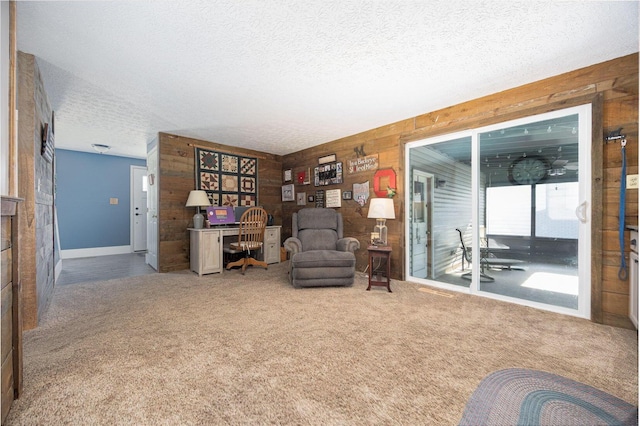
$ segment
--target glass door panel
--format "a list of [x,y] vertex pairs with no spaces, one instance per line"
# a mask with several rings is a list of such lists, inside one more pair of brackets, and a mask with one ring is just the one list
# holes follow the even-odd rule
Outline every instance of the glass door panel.
[[574,212],[579,204],[579,172],[578,113],[565,116],[526,123],[479,133],[480,182],[484,184],[479,193],[481,209],[479,226],[486,229],[486,235],[480,235],[481,270],[488,279],[480,280],[479,291],[575,310],[578,310],[578,232],[579,222]]
[[465,260],[460,237],[456,229],[463,231],[463,237],[470,241],[472,216],[471,136],[459,138],[447,139],[411,149],[408,162],[411,172],[412,189],[409,193],[409,217],[407,231],[409,238],[407,263],[409,274],[412,278],[429,280],[469,288],[470,282],[469,274],[471,265]]

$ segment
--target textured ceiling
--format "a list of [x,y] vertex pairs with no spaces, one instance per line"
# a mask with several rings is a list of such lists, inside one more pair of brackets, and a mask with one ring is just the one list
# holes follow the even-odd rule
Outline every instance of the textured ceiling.
[[57,147],[90,152],[92,142],[113,146],[110,154],[145,158],[147,143],[161,131],[277,154],[285,154],[479,97],[638,51],[638,2],[634,1],[377,1],[285,1],[189,0],[185,1],[126,1],[18,2],[18,50],[36,55],[55,117]]

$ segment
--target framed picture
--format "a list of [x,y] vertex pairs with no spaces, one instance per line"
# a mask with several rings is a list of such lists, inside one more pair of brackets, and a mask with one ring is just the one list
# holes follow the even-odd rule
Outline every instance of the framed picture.
[[318,163],[319,164],[324,164],[329,163],[336,162],[336,154],[331,154],[320,157],[319,156]]
[[300,192],[296,194],[297,200],[297,205],[302,205],[302,206],[306,205],[306,193],[304,192]]
[[286,169],[288,170],[284,170],[284,182],[291,182],[292,180],[292,170],[290,169]]
[[329,163],[318,166],[314,168],[314,186],[323,186],[335,184],[339,184],[343,182],[342,166],[342,162],[337,162],[335,163]]
[[326,190],[325,195],[325,207],[330,208],[337,208],[341,207],[341,190],[339,189],[334,189],[332,190]]
[[293,184],[289,184],[287,185],[283,185],[282,188],[282,201],[294,201],[295,199],[295,191],[294,186]]
[[315,200],[315,196],[313,195],[309,195],[307,196],[307,200],[309,203],[313,203]]
[[196,190],[205,190],[211,204],[219,206],[225,205],[236,206],[259,206],[258,193],[259,182],[258,175],[258,158],[195,147],[195,160]]
[[297,183],[300,185],[306,185],[310,184],[310,177],[311,173],[310,172],[310,168],[306,168],[308,169],[305,171],[301,171],[297,173]]
[[345,200],[351,200],[352,198],[352,191],[343,191],[342,194],[342,199]]

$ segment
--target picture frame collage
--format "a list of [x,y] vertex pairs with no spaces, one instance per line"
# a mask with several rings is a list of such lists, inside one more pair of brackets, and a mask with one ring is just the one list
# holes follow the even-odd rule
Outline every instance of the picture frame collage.
[[[340,189],[326,190],[315,189],[315,192],[303,191],[296,193],[295,185],[310,185],[311,168],[301,170],[285,169],[283,173],[282,202],[295,201],[297,206],[304,206],[311,203],[316,207],[341,207],[343,201],[355,200],[361,206],[366,203],[368,197],[369,181],[360,184],[354,184],[354,190],[344,190]],[[342,184],[344,174],[343,163],[337,160],[336,154],[329,154],[318,158],[318,165],[313,170],[313,183],[315,187]],[[392,177],[391,172],[385,178]],[[377,155],[371,157],[377,160]],[[358,200],[354,198],[357,192]],[[366,191],[366,196],[362,193]]]

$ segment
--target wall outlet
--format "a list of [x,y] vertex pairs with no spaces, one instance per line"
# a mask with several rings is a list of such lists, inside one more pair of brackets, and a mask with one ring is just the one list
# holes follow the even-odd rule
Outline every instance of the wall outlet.
[[117,205],[118,203],[118,198],[110,198],[110,204],[113,205]]
[[639,175],[637,174],[633,174],[631,175],[627,175],[626,178],[626,188],[629,189],[638,189],[639,187]]

